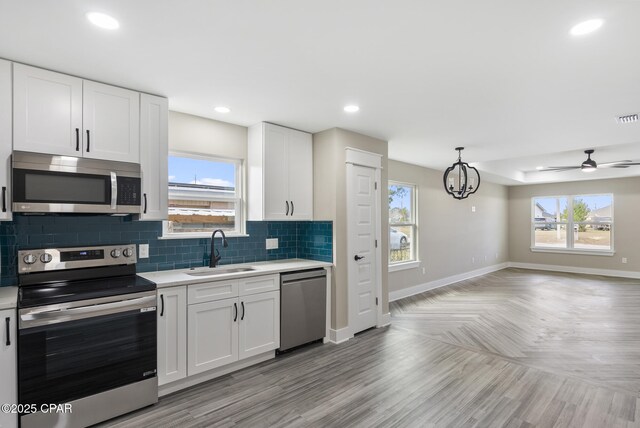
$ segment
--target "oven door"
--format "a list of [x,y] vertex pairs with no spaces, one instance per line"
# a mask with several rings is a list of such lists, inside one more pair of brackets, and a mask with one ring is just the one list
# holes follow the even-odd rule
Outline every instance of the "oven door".
[[65,403],[122,386],[151,378],[156,377],[156,292],[147,292],[39,307],[20,309],[18,347],[19,404]]

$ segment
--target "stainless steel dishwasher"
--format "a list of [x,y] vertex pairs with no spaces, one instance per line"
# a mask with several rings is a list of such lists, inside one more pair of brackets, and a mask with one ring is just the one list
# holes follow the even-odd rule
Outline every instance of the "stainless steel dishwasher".
[[280,296],[281,300],[280,339],[280,351],[284,351],[325,337],[326,321],[326,271],[322,269],[315,269],[281,274]]

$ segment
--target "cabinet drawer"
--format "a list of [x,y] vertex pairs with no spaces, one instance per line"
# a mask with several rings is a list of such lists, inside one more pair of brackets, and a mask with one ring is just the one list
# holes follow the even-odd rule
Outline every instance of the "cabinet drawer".
[[279,282],[280,278],[279,274],[272,275],[255,277],[240,279],[239,282],[239,292],[241,296],[259,293],[279,290],[280,283]]
[[228,281],[219,281],[203,283],[199,284],[189,285],[188,290],[188,304],[200,303],[224,299],[236,297],[238,296],[239,284],[238,280],[230,280]]

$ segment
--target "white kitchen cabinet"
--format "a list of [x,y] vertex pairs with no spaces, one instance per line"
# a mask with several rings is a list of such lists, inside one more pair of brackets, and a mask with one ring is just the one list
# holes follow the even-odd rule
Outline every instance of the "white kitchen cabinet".
[[11,93],[12,78],[11,63],[0,59],[0,221],[12,220],[11,205],[11,162],[12,140],[12,125],[11,121],[12,115],[12,102]]
[[83,86],[83,123],[84,157],[126,162],[139,163],[140,159],[140,148],[139,144],[140,132],[139,128],[140,120],[140,94],[134,91],[90,81],[85,80]]
[[262,293],[245,296],[240,298],[239,349],[239,359],[243,359],[264,353],[278,348],[280,341],[280,291],[271,291],[273,292]]
[[187,286],[178,287],[164,288],[158,290],[157,312],[158,316],[158,335],[157,339],[158,353],[158,384],[162,385],[187,377]]
[[67,75],[20,64],[13,64],[13,149],[24,151],[138,163],[140,159],[140,94],[134,91],[90,81]]
[[42,69],[14,63],[13,68],[13,148],[17,150],[73,156],[82,156],[83,135],[81,135],[83,127],[82,95],[83,87],[82,79]]
[[313,173],[312,140],[311,134],[267,123],[260,123],[249,128],[248,161],[248,200],[249,220],[313,220]]
[[[16,375],[17,371],[16,354],[17,339],[16,318],[16,309],[0,310],[0,320],[1,324],[0,335],[0,380],[0,404],[18,404]],[[17,414],[0,412],[0,428],[14,428],[18,426],[18,421]]]
[[141,220],[166,220],[168,216],[168,103],[166,98],[159,97],[141,93],[140,104],[140,162],[142,173],[142,207]]

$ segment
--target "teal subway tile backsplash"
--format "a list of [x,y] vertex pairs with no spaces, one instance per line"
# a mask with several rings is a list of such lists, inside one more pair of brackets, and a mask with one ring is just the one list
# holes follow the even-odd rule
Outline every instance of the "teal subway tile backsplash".
[[[149,244],[149,259],[138,259],[137,272],[178,269],[203,266],[209,263],[210,238],[158,240],[162,233],[162,223],[134,221],[128,217],[66,215],[47,215],[41,216],[15,215],[13,222],[0,222],[0,285],[15,285],[17,281],[17,250],[33,248],[126,244]],[[330,262],[334,259],[332,242],[333,226],[331,221],[316,221],[285,222],[272,221],[268,222],[247,222],[248,237],[228,238],[229,247],[221,248],[221,239],[216,236],[216,248],[220,248],[222,257],[221,264],[249,263],[292,258],[302,258]],[[266,238],[278,238],[279,249],[265,250]]]

